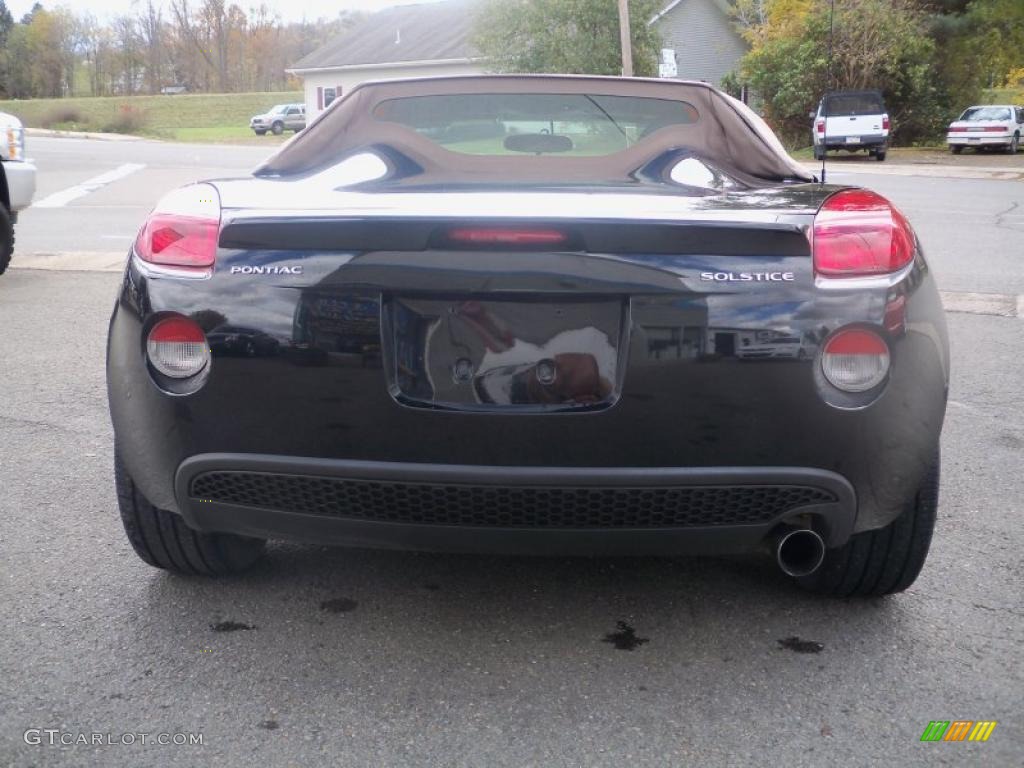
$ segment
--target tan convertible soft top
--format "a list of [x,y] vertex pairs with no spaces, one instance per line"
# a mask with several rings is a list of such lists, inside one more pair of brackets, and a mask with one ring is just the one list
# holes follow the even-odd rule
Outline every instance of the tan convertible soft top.
[[[814,178],[788,155],[761,119],[742,103],[702,82],[570,75],[483,75],[368,82],[354,88],[256,170],[256,175],[291,175],[319,169],[362,151],[379,151],[392,156],[397,152],[415,172],[417,183],[444,184],[612,184],[636,181],[636,172],[660,157],[677,150],[698,155],[741,177],[771,181],[795,180],[810,181]],[[678,123],[661,127],[624,150],[598,156],[560,156],[552,154],[476,155],[450,151],[408,126],[374,117],[377,106],[391,99],[455,94],[579,94],[597,97],[622,96],[685,102],[697,108],[701,119],[689,124]]]

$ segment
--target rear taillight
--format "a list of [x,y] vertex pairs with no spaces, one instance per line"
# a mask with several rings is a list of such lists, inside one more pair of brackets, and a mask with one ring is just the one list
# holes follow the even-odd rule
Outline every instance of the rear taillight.
[[1007,133],[1009,132],[1007,128],[1002,126],[989,126],[983,128],[983,132],[1000,133]]
[[962,126],[952,126],[947,130],[950,132],[966,132],[970,130],[968,127]]
[[147,219],[136,238],[135,252],[143,261],[153,264],[186,269],[206,271],[215,264],[220,221],[220,205],[216,190],[208,184],[194,184],[174,191],[162,199]]
[[24,148],[24,128],[11,126],[7,128],[6,134],[7,138],[8,156],[8,160],[24,160],[25,155]]
[[171,316],[157,322],[150,331],[147,340],[147,354],[150,362],[154,369],[165,376],[175,379],[187,379],[205,370],[210,360],[210,350],[204,332],[196,322],[184,316]]
[[815,272],[826,277],[847,277],[883,274],[895,271],[911,262],[915,251],[915,238],[909,224],[900,212],[882,196],[868,190],[850,189],[835,193],[826,200],[814,219],[812,243]]
[[889,370],[890,360],[889,350],[885,341],[877,334],[871,331],[862,329],[848,329],[836,333],[825,343],[822,353],[821,362],[822,372],[830,384],[845,392],[858,393],[873,389],[883,382]]
[[890,128],[890,119],[888,115],[883,115],[882,120],[882,129],[888,131]]
[[816,132],[819,134],[824,134],[825,130],[825,120],[818,120],[816,123]]

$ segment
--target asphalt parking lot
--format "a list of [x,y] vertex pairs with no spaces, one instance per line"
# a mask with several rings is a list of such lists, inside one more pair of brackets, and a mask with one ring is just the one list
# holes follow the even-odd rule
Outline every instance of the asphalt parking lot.
[[[0,765],[20,766],[373,765],[487,766],[1014,765],[1024,764],[1024,530],[1024,311],[1024,183],[1004,180],[867,172],[863,165],[837,166],[833,180],[861,182],[891,196],[912,218],[948,300],[954,376],[944,438],[940,518],[930,560],[910,591],[882,600],[826,600],[801,593],[787,583],[768,558],[614,560],[498,558],[363,551],[274,543],[266,560],[246,576],[214,581],[167,575],[143,565],[129,548],[117,516],[103,369],[105,329],[118,283],[118,260],[158,192],[189,179],[242,172],[267,153],[261,148],[187,148],[150,142],[109,143],[40,138],[32,143],[41,169],[39,200],[58,195],[125,164],[145,166],[58,206],[30,209],[22,218],[13,269],[0,278],[0,647]],[[921,743],[929,720],[997,720],[988,743]],[[111,735],[116,744],[54,746],[25,743],[27,729]],[[202,745],[121,744],[127,734],[202,734]]]

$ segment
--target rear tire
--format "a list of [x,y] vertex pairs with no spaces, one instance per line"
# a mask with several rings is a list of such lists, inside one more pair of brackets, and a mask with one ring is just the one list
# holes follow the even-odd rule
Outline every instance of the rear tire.
[[880,162],[885,161],[887,153],[884,149],[875,153],[875,159]]
[[824,159],[825,155],[825,151],[815,147],[813,150],[813,156],[816,161],[820,161]]
[[283,124],[279,122],[274,122],[271,127],[271,130],[274,135],[281,135],[284,130]]
[[1015,134],[1007,148],[1007,153],[1013,155],[1017,153],[1019,145],[1020,138],[1020,134]]
[[960,155],[963,150],[963,146],[955,145],[951,145],[950,148],[951,153],[955,155]]
[[11,217],[5,206],[0,203],[0,276],[4,273],[10,262],[13,252],[15,238],[13,224]]
[[266,135],[267,131],[264,129],[260,129],[262,130],[256,130],[254,131],[257,136],[262,136]]
[[905,590],[917,579],[927,557],[936,518],[940,469],[940,463],[937,454],[935,461],[914,497],[908,501],[903,513],[889,525],[879,529],[855,534],[843,547],[828,550],[822,565],[815,573],[795,579],[801,586],[813,592],[834,596],[881,596]]
[[155,507],[142,494],[132,479],[119,456],[115,452],[115,478],[118,501],[123,525],[130,543],[138,556],[149,565],[170,571],[189,575],[218,576],[239,572],[251,566],[261,556],[265,542],[261,539],[222,533],[202,533],[189,528],[179,514]]

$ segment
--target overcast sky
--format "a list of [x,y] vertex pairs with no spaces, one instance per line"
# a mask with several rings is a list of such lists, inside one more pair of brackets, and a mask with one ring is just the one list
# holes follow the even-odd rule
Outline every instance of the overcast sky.
[[[268,8],[279,13],[285,21],[298,21],[305,17],[311,19],[322,17],[332,18],[342,10],[354,10],[373,11],[390,6],[424,2],[429,0],[262,0]],[[79,13],[88,12],[101,19],[145,7],[147,0],[94,0],[54,1],[40,0],[46,9],[64,5]],[[15,20],[19,20],[34,4],[35,0],[5,0]],[[260,5],[260,0],[235,0],[239,6],[247,10],[251,7]],[[191,0],[190,5],[197,7],[202,0]],[[158,0],[159,4],[167,6],[170,0]]]

